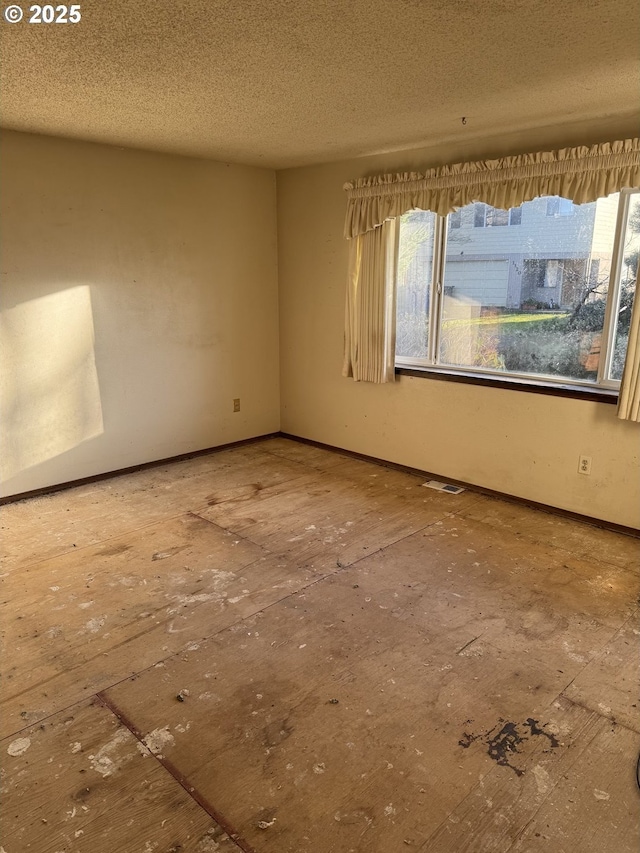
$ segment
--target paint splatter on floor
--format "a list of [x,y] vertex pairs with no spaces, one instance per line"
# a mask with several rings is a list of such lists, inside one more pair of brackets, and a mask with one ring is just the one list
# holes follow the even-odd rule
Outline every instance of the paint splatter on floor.
[[19,738],[11,742],[7,750],[8,754],[13,757],[17,757],[23,755],[28,750],[31,745],[31,740],[28,738]]

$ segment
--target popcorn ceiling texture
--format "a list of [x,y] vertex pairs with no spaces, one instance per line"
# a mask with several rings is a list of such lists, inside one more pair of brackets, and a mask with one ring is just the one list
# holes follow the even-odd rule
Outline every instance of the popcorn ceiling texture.
[[632,0],[389,0],[82,0],[80,24],[28,24],[28,3],[21,2],[26,17],[18,24],[2,23],[2,124],[12,129],[278,168],[316,163],[578,121],[620,117],[632,133],[637,110],[640,4]]

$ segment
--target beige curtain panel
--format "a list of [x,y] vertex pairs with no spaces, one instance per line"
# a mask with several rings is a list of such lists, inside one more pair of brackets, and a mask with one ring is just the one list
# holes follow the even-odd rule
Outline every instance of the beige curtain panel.
[[[472,202],[484,202],[496,208],[509,209],[539,196],[557,195],[580,204],[596,200],[623,189],[640,187],[640,138],[615,142],[445,166],[422,173],[391,174],[359,179],[344,185],[347,195],[345,235],[350,241],[350,262],[345,325],[345,348],[343,374],[361,380],[381,383],[394,381],[395,337],[395,254],[397,237],[396,218],[413,209],[422,209],[445,215]],[[640,422],[640,302],[636,299],[619,401],[618,417]]]
[[472,202],[484,202],[499,209],[509,209],[539,196],[556,195],[573,200],[577,204],[593,201],[623,188],[640,186],[640,139],[637,138],[585,147],[507,157],[499,159],[455,164],[432,169],[424,173],[409,173],[363,178],[343,185],[348,195],[345,236],[349,239],[380,226],[384,221],[416,208],[431,211],[443,216]]
[[391,382],[395,380],[395,251],[397,230],[395,221],[389,220],[380,227],[359,236],[350,242],[349,273],[346,304],[345,342],[343,375],[359,380],[377,383]]
[[622,378],[618,403],[618,415],[620,419],[640,422],[640,302],[636,285],[636,294],[633,306],[625,364]]

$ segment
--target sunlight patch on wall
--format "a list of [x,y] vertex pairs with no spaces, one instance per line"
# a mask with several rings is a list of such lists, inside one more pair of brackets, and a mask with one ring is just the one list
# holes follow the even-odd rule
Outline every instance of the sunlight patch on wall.
[[57,456],[102,433],[103,421],[94,349],[94,328],[89,285],[81,285],[62,290],[4,309],[0,315],[0,356],[2,364],[0,383],[0,398],[2,425],[0,444],[2,480],[7,479],[24,470]]

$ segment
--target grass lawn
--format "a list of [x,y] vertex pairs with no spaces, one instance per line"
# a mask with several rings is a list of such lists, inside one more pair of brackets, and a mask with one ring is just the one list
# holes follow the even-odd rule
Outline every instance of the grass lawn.
[[[599,343],[597,332],[569,327],[571,313],[564,311],[512,312],[511,313],[446,319],[442,322],[442,336],[440,354],[441,363],[537,375],[554,375],[578,379],[592,379],[597,360],[590,356],[592,348]],[[407,316],[398,325],[400,353],[423,358],[426,354],[426,323]]]
[[449,363],[517,372],[548,375],[559,375],[575,378],[588,378],[587,360],[594,337],[593,333],[567,328],[570,316],[567,312],[553,311],[488,315],[471,318],[456,318],[443,321],[443,357]]
[[509,324],[538,323],[542,321],[555,320],[569,315],[565,312],[544,313],[536,312],[534,313],[521,313],[507,314],[470,318],[465,318],[445,319],[442,326],[452,328],[458,326],[473,326],[478,325],[487,326],[501,326]]

